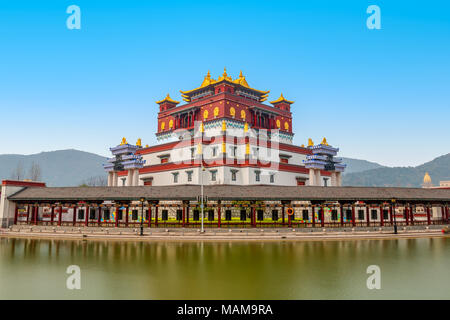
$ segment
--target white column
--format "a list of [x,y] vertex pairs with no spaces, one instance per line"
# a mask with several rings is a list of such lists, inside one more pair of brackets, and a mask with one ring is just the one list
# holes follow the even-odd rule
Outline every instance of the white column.
[[309,170],[309,184],[310,186],[314,186],[315,184],[315,170],[311,168]]
[[132,186],[133,184],[133,170],[131,169],[129,169],[128,172],[126,184],[128,186]]
[[112,186],[116,187],[117,185],[118,187],[118,172],[114,171],[113,173],[113,177],[112,180],[113,178]]
[[336,186],[342,186],[342,176],[341,172],[336,172],[336,178],[337,182]]
[[134,186],[138,186],[139,184],[139,169],[135,169],[134,172]]
[[336,172],[332,172],[331,175],[331,186],[337,186],[337,174]]
[[111,171],[109,172],[108,173],[108,179],[107,186],[112,186],[112,177],[113,173]]
[[322,185],[321,180],[320,169],[317,169],[315,173],[316,177],[316,181],[315,184],[316,186],[320,186]]

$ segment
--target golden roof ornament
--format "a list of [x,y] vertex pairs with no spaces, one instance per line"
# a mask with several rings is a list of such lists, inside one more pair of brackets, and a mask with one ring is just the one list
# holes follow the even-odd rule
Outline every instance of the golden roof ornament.
[[246,122],[244,126],[244,132],[248,132],[248,123]]
[[226,130],[226,122],[224,119],[222,122],[222,131],[225,132]]
[[149,148],[149,146],[150,145],[146,144],[145,148]]
[[121,142],[120,145],[123,145],[128,144],[126,139],[127,138],[123,137]]
[[328,146],[328,144],[326,138],[324,137],[321,143],[323,145]]
[[276,100],[270,102],[271,104],[275,104],[283,102],[290,104],[293,104],[294,102],[295,101],[290,101],[284,98],[283,94],[281,93],[280,97]]
[[141,147],[142,147],[142,143],[141,138],[138,138],[137,143],[136,141],[136,146]]
[[310,147],[314,146],[314,143],[312,139],[310,137],[308,140],[308,147]]
[[158,101],[156,101],[157,104],[161,104],[165,102],[174,103],[174,104],[178,104],[181,102],[177,101],[174,100],[170,97],[169,92],[166,97],[162,100]]
[[423,181],[425,184],[430,184],[432,181],[430,176],[428,172],[426,172],[424,176]]

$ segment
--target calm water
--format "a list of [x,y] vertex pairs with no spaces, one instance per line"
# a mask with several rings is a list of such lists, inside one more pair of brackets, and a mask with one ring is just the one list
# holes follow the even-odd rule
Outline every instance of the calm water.
[[[108,242],[47,240],[0,239],[0,299],[180,299],[382,299],[405,298],[450,299],[450,238],[430,239],[299,242],[151,242]],[[81,269],[81,290],[66,290],[66,268],[70,265],[78,265]],[[366,268],[370,265],[378,265],[381,269],[381,290],[368,290],[366,286]]]

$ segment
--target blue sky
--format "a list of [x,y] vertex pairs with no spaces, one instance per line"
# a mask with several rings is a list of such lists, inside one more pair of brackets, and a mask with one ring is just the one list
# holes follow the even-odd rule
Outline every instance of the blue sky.
[[[176,99],[180,99],[179,90],[187,90],[198,86],[209,69],[215,78],[227,67],[228,74],[236,77],[241,69],[251,86],[261,90],[272,90],[268,100],[277,99],[281,91],[287,99],[296,101],[293,107],[295,144],[303,144],[310,136],[315,142],[326,136],[330,144],[340,147],[340,155],[374,161],[387,165],[418,165],[450,151],[450,4],[446,1],[230,1],[121,1],[10,1],[0,0],[0,102],[2,139],[0,153],[30,154],[45,151],[72,148],[108,155],[110,146],[118,144],[123,136],[134,142],[140,136],[145,144],[155,144],[157,106],[154,102],[169,93]],[[81,8],[81,30],[69,30],[66,26],[66,8],[73,3]],[[381,30],[370,30],[366,27],[367,7],[373,3],[381,8]]]

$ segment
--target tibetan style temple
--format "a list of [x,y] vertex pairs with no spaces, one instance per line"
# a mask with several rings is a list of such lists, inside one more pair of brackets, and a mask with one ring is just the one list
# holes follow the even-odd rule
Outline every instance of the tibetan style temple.
[[341,186],[341,174],[346,167],[336,156],[339,149],[328,145],[326,139],[315,145],[311,139],[306,147],[293,145],[293,124],[291,105],[295,102],[285,99],[281,93],[279,98],[266,104],[270,92],[255,89],[250,86],[242,72],[235,80],[225,72],[216,80],[208,73],[199,87],[188,91],[180,91],[184,104],[174,100],[168,95],[163,99],[155,103],[159,105],[157,139],[158,145],[143,147],[140,140],[134,145],[128,143],[124,137],[120,145],[110,149],[113,156],[104,167],[108,174],[108,186],[140,186],[197,185],[202,183],[206,185],[265,185],[288,186],[306,185],[315,186]]

